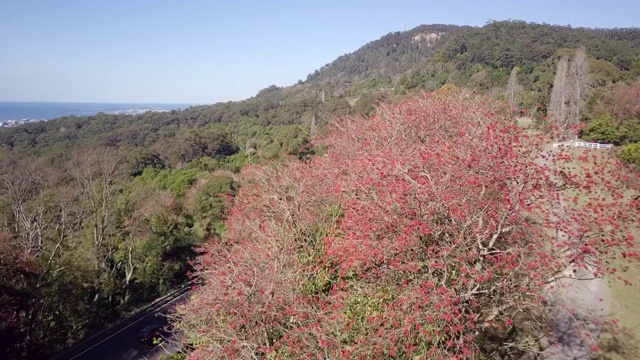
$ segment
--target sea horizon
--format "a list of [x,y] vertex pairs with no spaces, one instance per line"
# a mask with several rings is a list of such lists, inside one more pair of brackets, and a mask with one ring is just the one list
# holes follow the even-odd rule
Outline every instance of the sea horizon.
[[176,109],[184,109],[199,104],[175,103],[162,103],[96,102],[51,102],[17,101],[0,101],[0,122],[35,119],[40,120],[49,120],[66,116],[88,116],[95,115],[101,112],[112,114],[138,114],[147,111],[167,111]]

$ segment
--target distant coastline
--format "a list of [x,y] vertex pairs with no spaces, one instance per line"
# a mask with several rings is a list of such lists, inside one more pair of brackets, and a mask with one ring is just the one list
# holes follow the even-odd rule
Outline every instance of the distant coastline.
[[196,104],[164,104],[142,103],[65,103],[43,102],[0,102],[0,126],[5,125],[15,126],[24,123],[29,122],[49,120],[71,115],[78,116],[88,116],[95,115],[102,112],[109,114],[122,114],[135,115],[150,111],[162,112],[166,111],[184,109]]

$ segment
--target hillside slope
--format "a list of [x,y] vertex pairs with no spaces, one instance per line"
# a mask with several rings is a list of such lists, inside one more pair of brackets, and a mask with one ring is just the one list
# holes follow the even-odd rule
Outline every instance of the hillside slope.
[[[0,149],[38,149],[44,153],[51,153],[50,148],[61,145],[72,146],[148,147],[154,143],[158,152],[171,155],[174,139],[193,129],[217,124],[233,133],[235,145],[241,148],[251,147],[248,142],[262,142],[253,126],[266,127],[295,126],[283,132],[294,134],[296,144],[303,143],[312,125],[319,125],[340,114],[369,113],[380,99],[422,90],[434,90],[447,83],[470,87],[495,95],[503,94],[511,69],[519,67],[518,81],[524,88],[518,99],[519,104],[528,110],[544,115],[548,101],[556,63],[561,56],[572,54],[578,46],[586,46],[596,86],[602,88],[621,81],[631,82],[640,75],[640,29],[586,29],[511,21],[489,23],[482,27],[443,25],[423,25],[404,32],[393,32],[367,44],[352,53],[344,55],[310,74],[305,81],[287,87],[269,86],[247,100],[194,107],[180,111],[132,116],[102,114],[86,117],[70,117],[44,123],[32,124],[0,132]],[[271,147],[271,142],[263,139],[263,147]],[[279,151],[271,149],[270,154]]]

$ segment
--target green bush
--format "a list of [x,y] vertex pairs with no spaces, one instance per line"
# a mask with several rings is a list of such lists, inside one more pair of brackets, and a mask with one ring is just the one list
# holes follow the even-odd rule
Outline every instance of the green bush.
[[635,166],[640,166],[640,143],[633,143],[622,146],[620,152],[620,157],[625,161]]
[[235,154],[226,158],[223,165],[223,168],[229,170],[233,172],[239,172],[242,167],[250,163],[250,156],[243,152],[239,152]]
[[237,189],[237,185],[231,177],[223,176],[214,176],[205,184],[199,188],[196,195],[193,209],[194,227],[194,231],[197,236],[203,239],[212,234],[216,234],[220,235],[224,230],[222,222],[231,204],[221,195],[234,195]]
[[197,169],[187,169],[185,170],[174,170],[171,174],[171,176],[167,179],[166,188],[168,190],[175,196],[180,197],[185,195],[187,191],[191,186],[197,179],[198,172]]
[[620,126],[620,130],[624,136],[623,143],[628,144],[636,143],[640,143],[640,120],[632,119],[625,122]]
[[592,141],[606,143],[611,143],[617,145],[623,144],[624,139],[624,134],[620,127],[610,115],[602,115],[589,123],[582,132],[582,137],[587,140]]
[[163,190],[169,190],[174,196],[179,197],[184,196],[193,183],[197,180],[199,172],[199,168],[192,168],[176,170],[165,169],[161,170],[156,168],[148,167],[142,172],[141,179],[146,183],[151,183],[156,187]]

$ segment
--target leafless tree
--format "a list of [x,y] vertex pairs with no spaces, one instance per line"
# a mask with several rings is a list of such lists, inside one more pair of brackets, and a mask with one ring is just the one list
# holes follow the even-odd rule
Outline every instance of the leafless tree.
[[549,112],[555,119],[558,129],[558,138],[561,138],[565,136],[569,123],[569,95],[568,72],[568,59],[565,55],[558,63],[554,80],[549,107]]
[[104,151],[92,151],[80,154],[72,160],[69,171],[75,179],[83,201],[87,210],[87,217],[91,224],[91,232],[93,240],[94,264],[96,282],[100,283],[105,279],[108,283],[116,270],[112,260],[116,249],[110,238],[114,223],[114,215],[112,211],[113,201],[117,191],[117,179],[122,172],[123,156],[116,152],[108,150]]
[[577,125],[581,120],[586,102],[591,92],[591,79],[590,70],[586,54],[586,50],[584,47],[580,47],[576,52],[575,58],[571,65],[569,72],[571,103],[571,112],[569,115],[570,123],[573,125]]
[[310,124],[310,134],[309,134],[312,141],[315,140],[317,133],[316,117],[315,112],[312,116],[312,118]]
[[74,235],[81,230],[84,214],[78,192],[74,188],[61,185],[63,174],[50,166],[43,159],[31,158],[3,162],[0,166],[6,170],[0,176],[0,197],[4,197],[6,204],[4,211],[0,211],[0,233],[5,255],[11,255],[8,262],[0,258],[0,263],[8,263],[15,268],[7,270],[12,274],[11,283],[23,294],[18,306],[20,310],[14,320],[24,325],[25,332],[25,344],[29,345],[35,339],[37,331],[51,314],[52,308],[46,306],[47,290],[55,288],[55,275],[66,267],[62,258],[72,250]]
[[560,138],[577,138],[576,127],[581,120],[586,102],[591,92],[591,78],[589,66],[585,47],[579,47],[569,68],[569,62],[567,57],[563,57],[558,64],[554,81],[549,107],[549,111],[556,121]]
[[51,169],[42,162],[35,159],[27,159],[2,165],[5,170],[0,177],[0,192],[5,198],[12,212],[3,217],[3,226],[13,234],[14,245],[20,249],[24,258],[38,257],[44,248],[48,229],[52,222],[51,213],[47,211],[49,199],[50,182],[52,177]]
[[523,91],[523,86],[519,84],[517,77],[518,69],[517,67],[514,67],[511,72],[508,82],[506,91],[506,95],[510,105],[512,108],[518,106],[517,96]]

